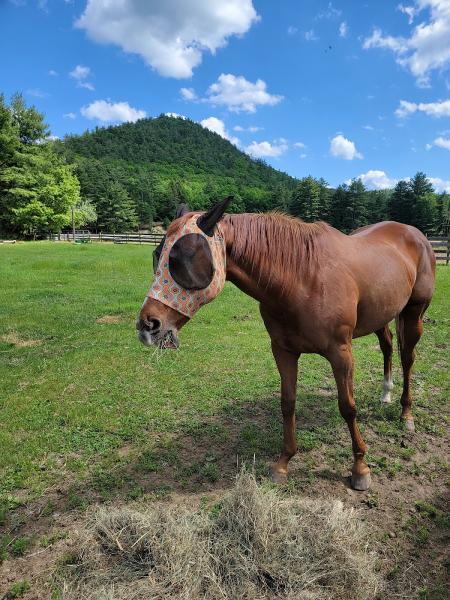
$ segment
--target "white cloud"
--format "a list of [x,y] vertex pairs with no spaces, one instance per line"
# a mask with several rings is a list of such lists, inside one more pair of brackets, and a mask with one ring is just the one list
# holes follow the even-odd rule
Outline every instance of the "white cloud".
[[330,147],[330,151],[331,155],[337,158],[341,158],[347,160],[352,160],[356,158],[360,159],[364,158],[362,154],[358,152],[354,143],[346,138],[342,134],[338,134],[331,140]]
[[397,5],[397,10],[408,16],[408,23],[411,25],[418,11],[414,6],[408,6],[401,4]]
[[434,145],[445,149],[450,150],[450,138],[438,137],[433,142]]
[[357,179],[361,179],[365,186],[366,186],[370,189],[374,189],[378,190],[392,188],[397,184],[397,180],[388,177],[384,171],[380,170],[370,170],[358,176]]
[[83,88],[93,91],[95,89],[92,83],[85,80],[91,76],[91,72],[90,67],[85,66],[81,65],[77,65],[68,75],[77,82],[77,86]]
[[428,177],[428,178],[435,188],[437,192],[445,192],[450,193],[450,180],[444,180],[440,178],[438,178]]
[[245,34],[259,18],[251,0],[207,0],[190,0],[182,2],[178,0],[96,0],[88,0],[84,13],[76,22],[76,26],[85,30],[94,41],[101,43],[112,43],[118,45],[126,52],[140,55],[146,63],[156,70],[162,76],[184,78],[192,76],[193,69],[201,63],[203,52],[208,51],[214,54],[217,49],[225,46],[230,36]]
[[185,120],[188,118],[185,116],[175,112],[167,112],[166,111],[165,116],[173,118],[177,118],[180,119]]
[[332,2],[329,2],[327,8],[319,13],[316,18],[317,19],[330,19],[337,18],[342,15],[342,11],[333,7]]
[[404,118],[418,111],[423,112],[429,116],[438,117],[445,117],[450,116],[450,99],[446,100],[429,103],[416,103],[403,100],[400,100],[400,107],[395,111],[396,117]]
[[239,132],[250,132],[254,133],[260,131],[261,131],[265,128],[257,126],[255,126],[243,127],[239,125],[233,126],[233,130]]
[[90,67],[85,66],[81,65],[78,65],[69,73],[70,77],[71,77],[78,81],[83,80],[90,76],[91,72]]
[[348,34],[349,30],[349,28],[346,22],[344,21],[340,24],[339,31],[339,36],[343,38],[346,38]]
[[303,35],[306,41],[316,41],[319,39],[316,35],[313,29],[311,29],[309,30],[304,32]]
[[280,138],[279,140],[275,140],[271,143],[272,142],[266,141],[258,142],[254,141],[244,149],[247,153],[256,158],[271,157],[277,157],[287,151],[288,147],[285,138]]
[[51,69],[50,71],[49,69],[48,75],[53,76],[58,76],[58,74],[55,70]]
[[76,118],[76,114],[72,112],[67,113],[63,114],[63,118],[65,118],[72,119],[72,120]]
[[273,95],[268,93],[266,84],[263,80],[259,79],[254,83],[247,80],[242,76],[237,76],[230,74],[221,74],[216,82],[211,85],[207,91],[207,96],[203,101],[208,102],[214,105],[225,105],[231,112],[243,112],[254,113],[258,106],[266,105],[271,106],[278,104],[284,97],[280,95]]
[[297,33],[298,32],[298,28],[293,26],[289,26],[287,30],[287,32],[289,35],[293,35]]
[[200,123],[203,127],[208,129],[213,132],[216,133],[225,139],[229,141],[235,145],[239,145],[239,139],[233,136],[230,136],[225,127],[225,123],[221,120],[212,116],[208,118],[201,121]]
[[417,84],[421,87],[429,87],[429,80],[430,72],[438,69],[442,70],[450,66],[450,45],[448,41],[450,37],[450,0],[415,0],[415,7],[399,5],[399,9],[409,15],[410,25],[416,14],[425,9],[429,9],[429,20],[420,23],[412,29],[409,37],[395,37],[383,34],[380,29],[375,28],[371,36],[364,41],[363,48],[385,48],[390,50],[394,53],[397,63],[408,69],[416,78]]
[[303,149],[305,149],[307,147],[303,142],[297,142],[292,145],[296,148]]
[[184,87],[180,89],[180,93],[183,99],[187,100],[188,101],[193,101],[197,100],[197,95],[193,88],[188,88]]
[[307,158],[307,154],[303,154],[305,153],[301,154],[300,153],[300,158],[303,159]]
[[29,89],[25,92],[29,95],[38,98],[45,98],[49,96],[50,95],[46,92],[45,92],[38,88],[31,88],[33,89]]
[[363,125],[363,129],[370,131],[373,131],[374,129],[374,127],[370,125]]
[[146,117],[146,112],[143,110],[139,110],[132,107],[126,102],[121,102],[113,103],[103,100],[99,100],[81,108],[81,114],[88,119],[96,119],[103,122],[119,123],[124,122],[133,122]]

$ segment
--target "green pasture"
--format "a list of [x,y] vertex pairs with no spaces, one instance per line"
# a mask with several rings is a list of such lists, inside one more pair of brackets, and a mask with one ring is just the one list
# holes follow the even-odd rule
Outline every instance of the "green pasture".
[[[278,400],[279,380],[257,304],[229,283],[216,301],[202,309],[180,334],[181,350],[161,355],[137,342],[134,322],[151,279],[151,247],[144,245],[77,245],[37,242],[0,247],[0,492],[7,507],[30,500],[60,486],[69,490],[75,504],[85,502],[83,492],[90,489],[106,499],[123,492],[132,498],[148,492],[213,483],[235,470],[236,460],[255,461],[260,469],[278,452],[281,436]],[[309,452],[320,447],[329,465],[343,470],[352,463],[350,438],[344,444],[346,428],[338,413],[331,370],[326,360],[316,356],[301,357],[298,402],[298,439],[307,472]],[[448,425],[442,411],[448,397],[448,345],[450,268],[439,267],[436,296],[429,310],[415,370],[416,429],[440,437]],[[398,357],[395,361],[395,403],[389,407],[381,407],[382,357],[374,335],[355,341],[356,371],[356,396],[362,429],[381,439],[396,438],[402,433],[397,419],[400,390]],[[371,444],[373,470],[402,467],[402,455],[384,462]]]

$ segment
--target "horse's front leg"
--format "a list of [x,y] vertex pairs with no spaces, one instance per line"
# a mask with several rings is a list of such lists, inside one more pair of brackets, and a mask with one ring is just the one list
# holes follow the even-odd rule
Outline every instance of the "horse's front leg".
[[283,447],[282,452],[277,462],[272,465],[271,470],[271,477],[274,483],[283,483],[287,481],[288,466],[289,460],[294,456],[297,451],[295,410],[298,362],[299,354],[294,354],[281,348],[276,343],[272,342],[272,350],[281,378],[281,409],[283,417]]
[[350,339],[333,347],[327,357],[331,364],[337,386],[339,407],[340,413],[347,423],[351,435],[354,460],[352,471],[351,485],[354,489],[364,491],[368,489],[371,481],[370,476],[370,470],[364,459],[367,448],[365,443],[360,433],[356,420],[356,408],[353,393],[353,376],[354,364],[350,336]]

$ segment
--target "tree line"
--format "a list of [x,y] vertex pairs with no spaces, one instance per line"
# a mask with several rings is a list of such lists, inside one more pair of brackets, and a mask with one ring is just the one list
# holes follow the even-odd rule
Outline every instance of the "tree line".
[[189,120],[164,116],[68,136],[63,140],[51,140],[43,115],[33,107],[26,106],[22,96],[16,93],[9,103],[0,94],[0,234],[36,238],[68,229],[74,217],[75,226],[111,232],[133,231],[140,226],[151,227],[154,221],[170,222],[179,203],[186,202],[195,210],[204,210],[215,201],[231,194],[234,198],[230,212],[262,212],[275,209],[286,211],[307,221],[324,220],[345,232],[373,222],[391,219],[414,225],[426,233],[443,234],[447,231],[449,216],[449,194],[436,192],[424,173],[417,173],[411,180],[399,182],[393,190],[367,190],[359,178],[332,190],[325,180],[309,176],[299,180],[274,169],[262,161],[255,161],[218,135]]
[[426,234],[446,235],[448,233],[450,214],[450,195],[445,192],[439,193],[435,191],[431,182],[423,172],[418,172],[409,180],[400,180],[393,189],[377,190],[367,190],[360,178],[340,185],[335,189],[330,189],[325,181],[308,176],[299,181],[292,195],[290,203],[286,208],[293,214],[307,221],[325,220],[338,229],[347,233],[359,227],[384,220],[394,220],[417,227]]

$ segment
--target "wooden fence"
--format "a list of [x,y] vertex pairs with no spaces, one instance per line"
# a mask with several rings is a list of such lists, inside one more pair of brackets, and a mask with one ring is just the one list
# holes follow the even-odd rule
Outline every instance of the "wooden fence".
[[[79,243],[92,241],[101,242],[111,242],[119,244],[124,243],[136,243],[141,244],[146,243],[154,245],[158,245],[164,237],[162,233],[124,233],[120,234],[100,233],[95,234],[88,231],[75,231],[75,241]],[[450,237],[441,237],[433,236],[428,238],[433,248],[438,263],[443,263],[447,265],[450,263]],[[54,241],[73,241],[73,233],[61,233],[63,234],[51,236]]]
[[438,264],[443,263],[448,265],[450,261],[450,237],[444,237],[432,236],[428,238],[433,248],[436,258]]
[[[79,243],[93,241],[100,242],[127,243],[134,243],[141,244],[146,243],[154,245],[158,245],[164,237],[164,235],[160,233],[123,233],[119,234],[105,233],[91,233],[87,231],[75,231],[75,242]],[[52,236],[51,239],[55,241],[73,241],[73,233],[60,233],[62,234]]]

